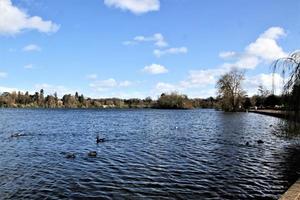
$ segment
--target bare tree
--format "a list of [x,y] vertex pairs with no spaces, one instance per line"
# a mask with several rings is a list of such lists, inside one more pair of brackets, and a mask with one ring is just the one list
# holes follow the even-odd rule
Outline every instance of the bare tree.
[[222,99],[221,104],[223,110],[228,111],[237,111],[242,102],[242,101],[245,96],[245,92],[242,88],[242,82],[244,79],[244,72],[235,69],[220,77],[218,81],[216,86],[218,90],[218,94],[221,98]]

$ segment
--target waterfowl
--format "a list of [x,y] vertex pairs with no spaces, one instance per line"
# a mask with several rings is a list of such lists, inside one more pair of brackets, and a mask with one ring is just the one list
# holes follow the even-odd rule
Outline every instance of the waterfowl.
[[258,145],[259,144],[263,144],[265,142],[261,140],[257,140]]
[[21,133],[15,133],[11,135],[12,138],[17,137],[25,136],[25,134]]
[[249,146],[249,142],[246,142],[246,146]]
[[66,153],[65,158],[70,159],[75,159],[75,157],[76,157],[74,153]]
[[105,142],[105,138],[101,138],[98,136],[97,135],[96,142],[96,143],[100,143]]
[[89,157],[96,157],[97,156],[97,152],[95,151],[90,151],[88,154]]

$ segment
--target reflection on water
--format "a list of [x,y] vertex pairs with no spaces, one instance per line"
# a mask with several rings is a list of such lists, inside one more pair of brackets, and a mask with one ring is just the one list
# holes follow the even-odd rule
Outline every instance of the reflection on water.
[[[224,113],[211,110],[56,110],[32,110],[2,109],[0,113],[0,197],[4,199],[42,199],[46,197],[50,199],[86,199],[90,198],[113,199],[143,199],[264,199],[276,199],[298,178],[300,171],[299,137],[281,137],[288,133],[282,128],[283,121],[277,118],[249,113]],[[76,154],[76,159],[65,159],[65,152],[72,152]],[[97,145],[95,139],[98,134],[108,140]],[[88,151],[97,151],[97,157],[88,157]],[[22,137],[9,137],[15,133],[23,133]],[[258,144],[256,140],[263,140],[264,144]]]
[[284,120],[278,120],[278,122],[274,125],[276,126],[269,126],[273,128],[273,134],[277,135],[278,137],[282,137],[291,138],[300,137],[300,123],[294,121]]

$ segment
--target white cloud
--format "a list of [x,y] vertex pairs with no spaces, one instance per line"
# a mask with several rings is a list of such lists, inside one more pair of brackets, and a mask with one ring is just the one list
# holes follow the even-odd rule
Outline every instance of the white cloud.
[[232,51],[227,51],[223,52],[220,52],[219,57],[224,59],[228,58],[232,58],[232,57],[236,56],[236,52]]
[[150,95],[148,94],[143,91],[139,91],[133,90],[135,91],[126,90],[126,91],[123,89],[119,91],[100,91],[102,92],[95,91],[91,93],[90,93],[89,97],[94,98],[116,98],[125,99],[136,98],[143,99]]
[[97,79],[98,75],[96,74],[89,74],[85,77],[88,79],[93,80]]
[[252,69],[256,68],[256,67],[260,62],[259,58],[258,57],[245,54],[243,55],[241,55],[237,61],[233,63],[225,63],[221,66],[224,68],[229,70],[228,71],[233,68],[244,69]]
[[6,78],[8,74],[4,72],[0,72],[0,78]]
[[97,80],[89,84],[89,86],[93,88],[98,91],[106,91],[110,89],[124,87],[128,87],[132,85],[133,83],[129,81],[121,81],[119,82],[112,78],[105,80]]
[[261,34],[260,38],[265,38],[274,39],[274,40],[278,39],[283,36],[286,36],[286,33],[284,29],[280,27],[271,27],[262,34]]
[[264,63],[268,64],[277,59],[288,56],[288,54],[278,45],[277,40],[286,35],[284,29],[280,27],[271,27],[258,37],[255,42],[253,42],[246,46],[245,51],[240,54],[233,52],[221,52],[219,56],[222,58],[235,58],[237,61],[230,63],[224,63],[223,67],[231,68],[250,69],[255,69],[259,64]]
[[91,87],[98,88],[112,88],[117,86],[118,85],[116,80],[111,78],[106,80],[95,81],[95,82],[90,84]]
[[33,65],[31,64],[27,64],[29,65],[25,65],[24,68],[25,69],[33,69]]
[[178,47],[168,48],[166,49],[169,45],[166,41],[164,37],[161,33],[157,33],[151,36],[137,36],[135,37],[131,40],[123,42],[123,45],[134,45],[145,42],[153,42],[157,49],[153,50],[153,54],[157,57],[160,57],[169,54],[185,54],[188,52],[188,48],[186,47]]
[[217,93],[216,89],[214,88],[208,88],[204,90],[198,90],[200,89],[193,90],[188,92],[188,97],[193,98],[202,98],[215,97]]
[[35,86],[35,90],[38,91],[41,89],[43,89],[46,95],[47,94],[51,94],[51,95],[55,93],[56,92],[59,98],[60,97],[61,97],[66,94],[75,94],[76,91],[74,90],[61,85],[53,85],[45,83],[41,83],[43,84],[36,84]]
[[152,11],[158,11],[160,8],[160,1],[158,0],[104,0],[105,5],[112,7],[118,8],[122,10],[128,10],[135,14],[141,14],[146,13]]
[[153,51],[153,52],[155,56],[160,57],[167,54],[186,54],[188,51],[189,50],[185,47],[181,47],[177,48],[171,48],[163,50],[161,50],[157,49]]
[[152,93],[157,94],[159,94],[167,92],[171,92],[175,91],[183,93],[190,95],[192,94],[193,97],[201,97],[205,98],[211,96],[215,96],[215,89],[214,89],[217,76],[221,75],[224,71],[225,70],[219,69],[210,69],[206,70],[193,70],[189,71],[189,73],[188,77],[184,80],[177,83],[158,82],[152,92]]
[[[227,59],[229,58],[234,60],[231,62],[226,62],[214,69],[200,70],[191,70],[185,80],[175,83],[158,82],[156,85],[153,92],[160,93],[164,92],[177,91],[185,93],[194,97],[198,95],[202,97],[215,96],[216,92],[215,85],[220,75],[224,74],[234,68],[254,70],[259,64],[268,64],[277,59],[287,55],[278,44],[277,40],[285,35],[285,31],[279,27],[270,27],[253,42],[246,46],[244,52],[240,53],[232,51],[222,52],[218,55],[222,58]],[[261,84],[270,90],[272,89],[273,76],[271,72],[270,74],[260,74],[252,76],[246,76],[244,83],[244,87],[250,97],[257,92],[257,87]],[[276,90],[276,94],[280,94],[283,84],[283,78],[278,74],[274,74],[274,85]],[[161,50],[156,53],[160,55]]]
[[245,79],[244,84],[245,90],[246,90],[248,95],[251,96],[255,94],[257,94],[258,87],[261,85],[262,85],[267,89],[271,91],[272,91],[273,79],[274,77],[274,87],[276,94],[280,94],[282,90],[284,84],[284,80],[283,77],[276,73],[274,75],[271,73],[268,74],[262,73],[257,75],[251,76],[247,76]]
[[27,29],[36,30],[40,32],[47,33],[55,32],[59,30],[59,25],[56,24],[51,21],[44,21],[41,17],[37,16],[29,16],[25,11],[21,10],[12,4],[11,0],[0,0],[0,34],[9,35],[13,35],[22,32],[22,31]]
[[161,65],[157,64],[151,64],[153,65],[145,66],[142,71],[150,74],[161,74],[169,72],[167,71],[169,70],[165,67]]
[[41,49],[38,45],[32,44],[28,44],[30,45],[25,46],[22,50],[27,52],[34,51],[41,51]]
[[217,76],[222,75],[220,74],[224,73],[224,70],[220,69],[210,69],[206,70],[193,70],[189,71],[189,75],[187,79],[183,81],[180,82],[180,85],[185,88],[189,88],[196,87],[200,88],[201,87],[206,87],[206,86],[215,84]]
[[179,88],[176,84],[172,84],[163,82],[158,82],[155,87],[155,93],[161,94],[162,93],[172,92],[181,90],[181,88]]
[[146,37],[148,36],[137,36],[132,39],[134,40],[128,41],[123,42],[124,45],[132,45],[137,44],[143,42],[154,42],[154,45],[160,48],[162,48],[168,46],[168,44],[165,40],[164,36],[160,33],[156,33],[156,34]]
[[158,82],[155,86],[151,93],[152,93],[153,98],[154,97],[163,93],[177,92],[181,93],[186,94],[191,98],[205,98],[216,95],[216,90],[214,86],[212,87],[207,87],[204,89],[191,87],[187,87],[181,84],[182,83],[177,84],[173,84],[164,82]]
[[286,35],[285,30],[279,27],[271,27],[262,34],[260,36],[256,41],[250,44],[246,47],[246,52],[247,54],[257,56],[257,57],[267,61],[273,61],[280,58],[285,57],[289,54],[284,52],[282,48],[278,45],[277,40]]
[[119,83],[119,86],[122,87],[128,87],[132,85],[132,82],[130,81],[123,81]]
[[8,87],[2,86],[0,86],[0,93],[7,92],[20,91],[19,89],[15,88]]

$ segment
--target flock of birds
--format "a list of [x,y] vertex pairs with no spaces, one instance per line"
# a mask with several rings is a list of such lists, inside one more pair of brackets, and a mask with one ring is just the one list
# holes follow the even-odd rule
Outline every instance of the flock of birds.
[[[70,152],[66,153],[61,153],[65,155],[65,158],[70,159],[75,159],[76,157],[75,153]],[[12,133],[10,137],[13,138],[17,138],[22,137],[27,135],[23,133],[14,133],[13,135]],[[96,144],[103,143],[107,140],[106,139],[97,135],[96,140]],[[91,157],[97,157],[97,152],[95,151],[90,151],[89,153],[88,151],[88,156]]]
[[[65,158],[70,159],[75,159],[76,157],[75,153],[66,153],[65,156]],[[106,141],[106,139],[104,138],[102,138],[98,135],[97,134],[96,140],[96,144],[102,143]],[[90,151],[88,154],[89,157],[97,157],[97,152],[95,151]]]
[[[65,154],[65,158],[70,159],[75,159],[76,157],[75,153],[69,152],[67,153],[63,153]],[[97,135],[96,140],[96,144],[102,143],[106,141],[106,139]],[[26,134],[22,133],[15,133],[11,135],[11,138],[17,138],[19,137],[26,136]],[[97,157],[97,152],[95,151],[89,151],[88,154],[89,157]],[[256,140],[257,144],[262,144],[265,142],[261,140]],[[248,141],[244,144],[247,146],[250,146],[250,143]],[[179,129],[180,128],[176,126],[175,129]]]

